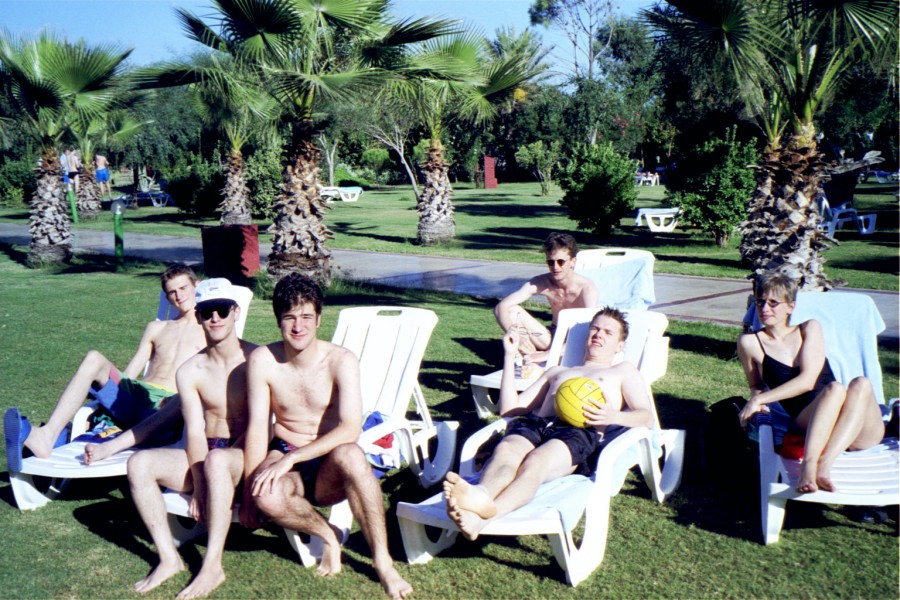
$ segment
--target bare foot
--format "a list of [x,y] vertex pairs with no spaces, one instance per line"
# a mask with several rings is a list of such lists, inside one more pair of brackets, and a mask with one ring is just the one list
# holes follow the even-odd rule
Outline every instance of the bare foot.
[[323,538],[323,551],[322,558],[316,570],[319,575],[324,576],[330,576],[338,574],[341,570],[341,541],[343,533],[340,529],[329,523],[331,529],[333,534],[330,539]]
[[220,565],[216,567],[202,568],[192,582],[177,595],[177,599],[182,600],[186,600],[203,597],[209,594],[225,581],[226,577]]
[[161,561],[159,565],[145,578],[137,582],[134,587],[134,590],[139,593],[146,593],[160,585],[168,579],[185,569],[183,561],[179,558],[175,561]]
[[394,600],[399,600],[412,595],[413,589],[411,585],[403,579],[394,567],[392,563],[389,563],[385,566],[376,566],[375,568],[381,583],[387,595]]
[[799,482],[796,488],[796,491],[802,494],[811,493],[818,491],[818,487],[816,483],[816,479],[817,463],[804,459],[802,464],[802,468]]
[[467,540],[473,541],[477,539],[480,532],[487,523],[487,521],[471,511],[460,509],[452,499],[448,499],[448,509],[447,514],[454,522]]
[[830,478],[828,474],[822,475],[817,475],[816,482],[819,488],[824,490],[828,492],[836,492],[837,488],[836,487]]
[[32,428],[28,436],[24,442],[24,446],[28,448],[34,455],[41,458],[45,458],[49,457],[54,447],[55,437],[51,437],[51,432],[44,426]]
[[84,465],[91,465],[107,458],[115,453],[114,448],[109,443],[99,444],[88,443],[85,447],[84,454]]
[[472,512],[484,519],[492,518],[497,512],[496,506],[485,487],[480,485],[474,486],[467,482],[454,472],[448,472],[443,485],[444,492],[447,500],[448,511],[451,499],[455,502],[455,506],[463,510]]

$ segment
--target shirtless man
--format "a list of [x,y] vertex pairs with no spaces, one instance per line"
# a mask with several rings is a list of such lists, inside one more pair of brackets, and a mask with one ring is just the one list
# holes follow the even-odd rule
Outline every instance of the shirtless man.
[[160,563],[147,577],[135,583],[134,590],[145,594],[182,570],[184,566],[167,523],[167,513],[160,486],[181,492],[192,492],[191,517],[208,524],[208,544],[201,568],[194,580],[177,595],[180,600],[206,596],[225,581],[222,556],[231,520],[235,489],[241,481],[244,459],[242,450],[247,422],[247,358],[256,346],[237,338],[234,326],[240,312],[237,295],[227,279],[217,278],[201,282],[197,289],[196,319],[202,326],[207,342],[206,348],[185,362],[177,371],[176,376],[187,440],[187,449],[165,448],[138,451],[128,460],[128,477],[133,499],[159,553]]
[[94,159],[95,177],[100,190],[101,200],[104,196],[104,187],[106,196],[111,200],[112,198],[111,194],[109,165],[106,157],[96,152]]
[[[363,452],[356,443],[362,427],[362,408],[359,363],[353,352],[317,338],[323,302],[322,291],[311,280],[298,274],[291,274],[279,281],[274,291],[273,308],[283,339],[257,349],[249,359],[249,422],[245,452],[245,493],[241,508],[241,523],[252,527],[258,524],[257,510],[281,526],[320,537],[324,543],[323,557],[316,571],[322,575],[335,575],[341,570],[341,542],[334,528],[316,511],[315,506],[330,506],[347,499],[370,547],[375,570],[387,595],[396,599],[410,596],[413,588],[398,574],[388,551],[384,509],[381,491]],[[270,443],[269,428],[273,411],[275,416],[274,437]]]
[[[583,366],[569,368],[556,366],[548,370],[529,388],[517,395],[514,376],[514,359],[519,343],[518,333],[512,328],[504,338],[504,364],[498,410],[502,416],[519,417],[511,422],[504,437],[494,451],[477,485],[470,484],[451,471],[443,484],[448,514],[467,538],[473,541],[492,519],[503,516],[530,502],[541,484],[574,473],[590,476],[596,467],[597,457],[604,446],[630,428],[653,425],[650,403],[642,376],[634,366],[625,361],[613,366],[613,359],[623,347],[628,334],[628,325],[621,311],[607,307],[599,311],[592,320],[587,341]],[[587,426],[583,429],[555,422],[554,397],[562,382],[574,377],[586,377],[598,382],[603,392],[605,404],[585,407],[584,413]]]
[[[519,334],[519,352],[527,363],[539,362],[545,358],[545,351],[549,348],[559,312],[568,308],[586,308],[595,307],[599,300],[599,293],[594,283],[588,278],[574,272],[577,245],[573,237],[567,234],[551,233],[543,245],[549,272],[532,278],[519,289],[502,299],[494,309],[496,319],[506,333],[513,327]],[[552,312],[552,325],[549,329],[519,305],[536,295],[545,295]]]
[[[165,423],[171,423],[180,412],[177,402],[166,402],[176,394],[175,372],[178,366],[205,346],[203,331],[194,316],[196,276],[188,266],[178,264],[170,267],[161,275],[161,284],[169,301],[180,313],[175,320],[150,322],[146,327],[137,349],[125,370],[121,372],[104,356],[96,350],[89,351],[59,398],[46,424],[39,427],[32,427],[16,408],[8,409],[4,416],[8,468],[16,473],[21,470],[23,445],[37,457],[48,457],[54,447],[64,441],[65,429],[89,394],[106,408],[119,428],[128,430],[112,441],[87,447],[85,461],[91,463],[138,443]],[[136,380],[149,360],[149,368],[143,380]],[[129,429],[143,421],[136,432]]]

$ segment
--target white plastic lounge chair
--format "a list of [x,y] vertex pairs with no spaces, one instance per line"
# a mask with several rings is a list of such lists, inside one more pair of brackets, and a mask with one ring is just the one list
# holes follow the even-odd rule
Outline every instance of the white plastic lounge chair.
[[[654,257],[652,253],[642,250],[619,248],[582,249],[576,256],[575,271],[593,280],[600,292],[597,307],[611,306],[624,310],[645,309],[655,302],[653,275]],[[496,404],[491,398],[490,391],[499,389],[502,371],[498,370],[485,375],[474,375],[470,377],[470,385],[477,414],[481,419],[497,413]],[[537,375],[530,379],[519,377],[515,378],[518,392],[526,389]]]
[[[896,438],[885,439],[883,443],[864,451],[843,453],[833,467],[831,473],[837,492],[821,491],[803,495],[796,491],[800,473],[800,460],[783,458],[775,452],[776,410],[771,415],[757,418],[759,428],[761,513],[762,535],[766,545],[778,542],[788,500],[841,505],[881,506],[900,504],[900,455]],[[792,325],[815,319],[821,323],[825,336],[827,357],[837,380],[846,386],[855,377],[865,375],[872,383],[878,401],[884,405],[881,370],[877,353],[877,335],[886,327],[871,297],[861,294],[838,292],[800,292],[791,319]],[[787,415],[783,414],[782,433],[787,424]]]
[[[85,442],[74,441],[55,448],[48,458],[29,457],[23,460],[21,473],[10,473],[10,480],[17,506],[22,510],[31,510],[41,507],[58,496],[70,479],[125,476],[127,460],[135,451],[130,449],[116,454],[96,464],[86,465],[83,462]],[[92,402],[79,409],[72,421],[70,439],[74,439],[87,431],[88,418],[96,411],[98,405]],[[240,316],[235,325],[238,336],[242,335],[253,293],[249,288],[236,286],[242,295]],[[177,316],[177,312],[171,305],[161,291],[157,315],[158,320],[165,320]],[[39,480],[35,482],[35,477],[50,478],[49,482]]]
[[[603,560],[608,529],[610,498],[618,493],[630,468],[639,466],[655,500],[662,503],[680,484],[683,466],[685,431],[681,430],[660,430],[654,405],[655,428],[634,428],[611,442],[600,454],[594,478],[572,475],[542,485],[532,503],[486,525],[479,535],[545,535],[549,538],[556,560],[566,572],[567,581],[574,586],[590,575]],[[418,504],[399,502],[397,510],[404,545],[409,563],[424,563],[455,542],[459,531],[447,515],[443,494],[438,494]],[[624,354],[645,359],[667,353],[668,339],[662,336],[668,321],[663,314],[647,311],[634,311],[627,315],[631,328]],[[585,309],[574,309],[561,312],[558,331],[567,329],[569,341],[562,357],[562,365],[582,365],[584,344],[593,312]],[[504,431],[508,420],[501,419],[475,433],[464,445],[461,456],[460,475],[467,479],[477,476],[474,460],[477,450],[493,433]],[[572,532],[583,516],[584,530],[580,547],[575,543]],[[426,528],[439,528],[436,539]],[[660,457],[665,458],[661,469],[659,461]],[[649,382],[655,375],[645,375]]]
[[356,186],[342,187],[326,186],[320,188],[320,195],[329,203],[339,197],[343,202],[357,202],[363,192],[363,188]]
[[640,227],[642,219],[644,221],[651,232],[672,232],[678,224],[678,220],[681,214],[681,209],[677,208],[642,208],[637,211],[635,222],[636,227]]
[[[386,415],[384,422],[365,431],[357,443],[368,453],[381,451],[372,443],[390,433],[398,436],[402,454],[424,488],[442,480],[454,461],[458,422],[433,422],[418,381],[419,369],[432,332],[439,319],[433,311],[419,308],[380,306],[347,308],[341,311],[332,342],[352,350],[360,361],[364,415],[376,411]],[[188,516],[190,495],[169,492],[164,495],[170,516],[170,526],[179,544],[203,531],[175,518]],[[285,529],[287,536],[305,566],[312,566],[321,557],[322,547],[320,538],[302,538],[298,532]],[[329,522],[343,531],[345,540],[353,521],[348,502],[344,501],[332,507]],[[419,419],[408,420],[406,415],[412,398]]]

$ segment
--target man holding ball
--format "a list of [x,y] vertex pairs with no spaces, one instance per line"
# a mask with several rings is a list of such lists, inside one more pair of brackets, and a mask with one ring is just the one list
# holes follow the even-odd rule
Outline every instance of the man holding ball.
[[[636,366],[626,362],[613,365],[615,355],[623,349],[628,333],[628,325],[622,312],[608,307],[602,309],[593,317],[586,343],[584,365],[577,367],[554,367],[547,370],[525,391],[517,394],[515,384],[515,358],[519,344],[519,334],[511,327],[504,337],[504,362],[500,393],[499,410],[501,417],[515,417],[488,462],[477,485],[470,484],[453,472],[449,472],[443,485],[448,514],[467,539],[474,540],[491,519],[508,514],[532,500],[541,484],[574,473],[591,476],[602,448],[629,427],[652,426],[652,414],[646,386]],[[555,412],[556,393],[562,386],[566,395],[571,391],[586,399],[583,405],[583,426],[570,425]],[[587,378],[596,384],[597,390],[581,381],[569,382],[574,378]],[[579,417],[562,415],[572,423],[582,422]]]

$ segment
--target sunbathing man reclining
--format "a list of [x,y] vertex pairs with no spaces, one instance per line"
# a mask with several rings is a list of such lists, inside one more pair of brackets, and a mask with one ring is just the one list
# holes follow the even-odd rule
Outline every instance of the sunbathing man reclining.
[[[283,339],[259,348],[251,355],[249,363],[249,390],[250,416],[245,453],[245,491],[241,509],[241,522],[249,527],[258,526],[257,509],[280,526],[318,536],[324,543],[323,555],[317,573],[332,576],[341,570],[341,541],[333,528],[316,510],[314,506],[330,506],[347,499],[369,545],[375,570],[387,595],[396,599],[410,595],[413,589],[398,573],[389,554],[381,490],[363,451],[356,443],[362,428],[362,405],[359,361],[351,351],[317,338],[323,302],[321,289],[308,278],[295,273],[280,280],[274,291],[273,308]],[[269,434],[272,412],[275,418],[271,443]]]
[[[16,408],[8,409],[4,417],[7,457],[10,470],[20,472],[23,446],[39,457],[46,458],[63,439],[65,427],[84,403],[87,394],[99,400],[117,426],[126,431],[116,438],[101,444],[88,444],[85,451],[85,462],[90,464],[142,441],[167,424],[174,425],[181,410],[175,394],[175,374],[177,367],[205,346],[203,331],[194,316],[195,294],[197,278],[192,269],[180,263],[169,267],[161,276],[161,285],[169,301],[179,312],[177,319],[150,322],[146,327],[135,354],[124,371],[119,371],[112,362],[96,350],[89,351],[59,398],[46,424],[39,427],[32,427]],[[137,379],[149,360],[149,368],[143,380]]]
[[[646,386],[640,372],[630,363],[613,364],[616,354],[622,350],[628,334],[628,325],[621,311],[607,307],[599,311],[592,320],[586,345],[584,364],[578,367],[553,367],[544,372],[536,382],[523,392],[516,394],[514,375],[514,358],[519,346],[519,335],[511,328],[504,338],[504,360],[499,407],[501,416],[518,417],[510,423],[505,435],[494,451],[477,485],[470,484],[455,473],[449,472],[443,485],[448,514],[467,538],[473,541],[492,519],[503,516],[532,501],[541,484],[574,473],[592,476],[600,450],[613,439],[633,427],[652,426],[652,415]],[[599,383],[606,403],[584,408],[586,428],[564,425],[555,419],[554,396],[562,383],[573,377],[586,377]]]
[[235,324],[241,314],[237,294],[228,279],[217,278],[203,281],[197,290],[196,320],[202,325],[208,346],[182,365],[176,375],[187,439],[187,449],[163,448],[139,451],[128,460],[128,477],[133,499],[159,553],[160,563],[147,577],[135,583],[134,590],[145,594],[185,568],[167,522],[167,514],[160,486],[181,492],[192,492],[191,514],[194,519],[208,523],[208,544],[201,568],[193,581],[177,595],[182,600],[206,596],[225,581],[221,558],[232,517],[232,505],[236,488],[241,481],[244,459],[242,450],[247,422],[247,357],[256,346],[237,338]]

